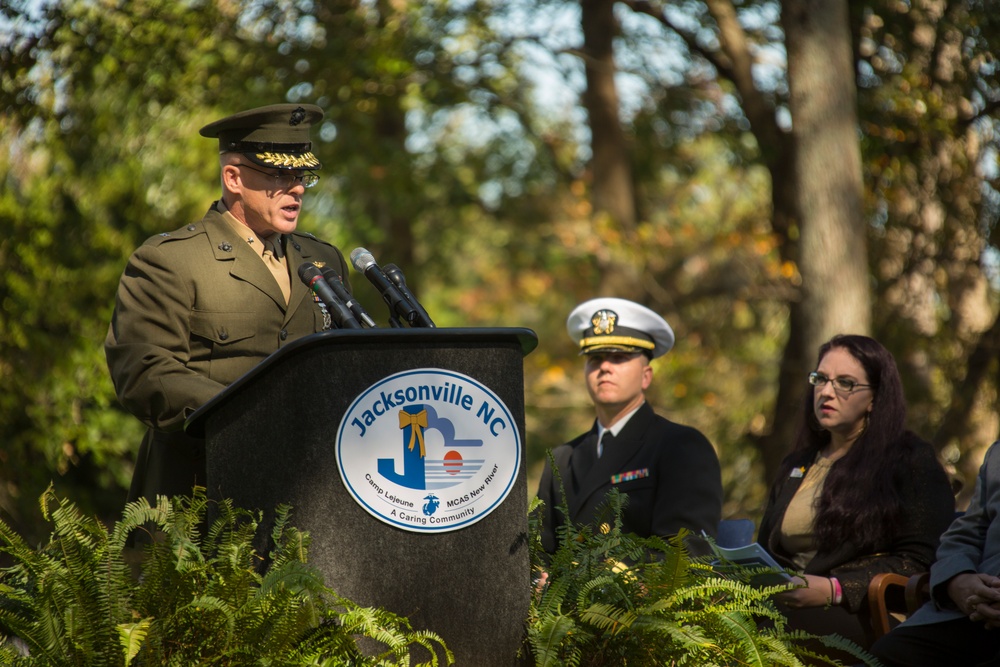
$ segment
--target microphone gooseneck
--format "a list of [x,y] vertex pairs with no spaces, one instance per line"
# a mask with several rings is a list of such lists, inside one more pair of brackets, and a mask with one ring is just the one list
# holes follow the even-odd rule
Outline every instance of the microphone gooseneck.
[[299,266],[297,272],[300,278],[319,298],[326,307],[334,321],[340,328],[355,329],[360,329],[361,325],[343,302],[339,298],[324,278],[319,268],[311,262],[305,262]]
[[343,282],[341,275],[333,268],[328,266],[321,269],[322,276],[337,296],[345,305],[359,322],[368,328],[377,328],[377,325],[365,309],[347,290]]
[[357,271],[361,272],[378,291],[390,309],[390,318],[400,317],[410,326],[415,326],[419,318],[419,314],[414,306],[385,274],[375,261],[373,256],[367,249],[359,247],[352,251],[350,256],[352,264]]
[[394,264],[387,264],[384,268],[384,272],[389,279],[401,291],[404,296],[411,304],[417,312],[416,322],[420,326],[433,328],[435,325],[427,312],[412,293],[407,286],[403,272]]

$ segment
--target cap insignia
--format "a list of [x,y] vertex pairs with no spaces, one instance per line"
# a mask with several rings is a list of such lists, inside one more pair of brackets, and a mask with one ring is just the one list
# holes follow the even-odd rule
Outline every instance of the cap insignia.
[[593,331],[595,335],[606,334],[611,334],[614,330],[618,317],[614,311],[604,309],[597,312],[592,316],[591,321],[593,325]]
[[301,123],[306,117],[306,113],[303,107],[297,107],[291,114],[289,122],[289,126],[295,126]]

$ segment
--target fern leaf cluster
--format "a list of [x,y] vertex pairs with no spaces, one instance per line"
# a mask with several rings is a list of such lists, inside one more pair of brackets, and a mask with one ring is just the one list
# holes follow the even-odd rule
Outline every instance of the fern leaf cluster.
[[870,665],[874,659],[859,647],[839,637],[818,637],[787,629],[785,619],[771,601],[773,594],[784,587],[761,587],[750,583],[759,571],[734,569],[718,570],[705,559],[690,556],[685,532],[667,541],[657,537],[644,538],[624,532],[621,520],[627,497],[612,490],[605,501],[606,533],[566,522],[558,530],[558,548],[552,555],[542,553],[537,498],[532,504],[529,524],[533,566],[537,575],[529,616],[525,656],[538,667],[563,666],[581,667],[687,665],[702,667],[720,666],[799,667],[804,664],[841,664],[815,651],[816,640]]
[[[0,548],[14,564],[0,571],[0,664],[18,667],[188,666],[192,665],[325,666],[410,665],[414,646],[431,655],[429,665],[437,665],[439,654],[450,664],[453,658],[436,634],[413,630],[407,620],[384,610],[362,607],[326,588],[320,573],[307,563],[309,536],[290,525],[290,507],[278,507],[271,539],[273,550],[265,556],[253,548],[262,515],[233,507],[230,501],[209,502],[200,488],[191,497],[159,498],[154,507],[144,500],[128,504],[120,521],[109,531],[97,520],[82,515],[71,502],[56,498],[51,488],[41,498],[44,517],[54,525],[49,543],[34,550],[0,520]],[[129,535],[146,536],[138,577],[129,567]],[[362,637],[373,639],[381,654],[363,654],[356,641]]]

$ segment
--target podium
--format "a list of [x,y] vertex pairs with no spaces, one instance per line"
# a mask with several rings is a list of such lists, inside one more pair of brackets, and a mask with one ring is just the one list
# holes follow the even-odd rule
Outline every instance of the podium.
[[329,588],[363,606],[380,607],[409,618],[413,627],[438,633],[455,655],[456,665],[513,666],[523,638],[530,597],[524,433],[523,359],[538,343],[532,330],[513,328],[397,329],[326,331],[294,341],[275,353],[191,415],[185,429],[206,439],[208,497],[232,499],[236,506],[266,513],[263,534],[269,536],[276,505],[291,505],[291,524],[311,534],[309,562],[321,571]]

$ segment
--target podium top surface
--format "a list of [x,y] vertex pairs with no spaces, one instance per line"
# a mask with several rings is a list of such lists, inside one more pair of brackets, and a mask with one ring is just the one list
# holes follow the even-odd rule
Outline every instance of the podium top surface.
[[317,333],[295,340],[264,359],[256,366],[191,414],[185,423],[184,430],[191,436],[204,437],[206,419],[218,406],[227,401],[245,385],[250,383],[286,358],[317,346],[331,345],[347,349],[354,343],[391,345],[395,343],[408,345],[462,343],[482,344],[487,343],[517,344],[525,356],[537,347],[538,341],[535,332],[526,328],[436,328],[425,328],[336,329]]

